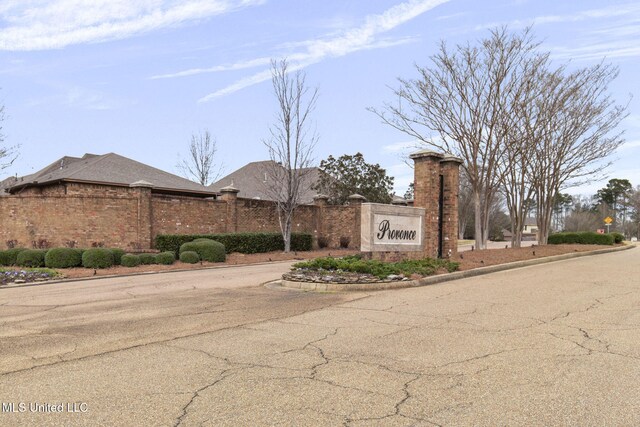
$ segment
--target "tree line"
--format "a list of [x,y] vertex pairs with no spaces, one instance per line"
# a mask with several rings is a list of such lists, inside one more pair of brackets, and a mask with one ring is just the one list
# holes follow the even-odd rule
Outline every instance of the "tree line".
[[541,244],[545,244],[550,231],[555,201],[562,190],[599,178],[611,162],[606,159],[625,141],[617,127],[626,116],[627,105],[617,104],[608,92],[608,85],[618,76],[618,68],[602,63],[587,67],[572,67],[568,64],[555,65],[550,58],[550,52],[542,50],[529,28],[514,34],[504,27],[491,30],[489,36],[474,44],[469,43],[451,48],[442,41],[437,53],[431,57],[429,66],[416,66],[418,77],[411,79],[400,78],[398,87],[393,91],[395,101],[386,103],[382,109],[370,109],[387,124],[417,139],[425,146],[456,155],[464,161],[462,172],[471,192],[470,202],[474,210],[474,235],[477,249],[484,249],[489,238],[489,220],[497,199],[503,199],[510,219],[513,246],[520,246],[524,223],[531,206],[535,206],[535,214]]

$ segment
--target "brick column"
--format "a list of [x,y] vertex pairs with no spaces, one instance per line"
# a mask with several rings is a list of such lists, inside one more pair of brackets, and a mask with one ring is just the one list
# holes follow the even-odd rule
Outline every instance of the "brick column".
[[447,156],[442,159],[440,163],[444,186],[443,217],[443,257],[447,258],[457,253],[458,232],[458,205],[459,183],[459,166],[463,163],[461,159],[451,156]]
[[229,233],[233,233],[237,232],[237,196],[240,190],[230,185],[220,189],[221,195],[221,200],[226,202],[226,220],[225,218],[226,232]]
[[361,218],[362,204],[366,202],[366,198],[359,194],[353,194],[348,197],[348,204],[353,207],[354,211],[354,228],[351,233],[351,238],[350,247],[355,248],[360,248],[361,240],[361,225],[362,221]]
[[326,238],[329,237],[325,235],[326,230],[324,224],[326,220],[325,215],[325,208],[328,203],[329,196],[322,194],[317,194],[313,199],[315,208],[314,211],[314,222],[313,227],[315,232],[316,242],[316,247],[318,237],[322,237]]
[[[153,184],[141,180],[130,184],[130,187],[134,189],[138,200],[137,213],[137,242],[130,242],[134,245],[139,246],[132,249],[151,249],[153,244],[152,239],[153,232],[152,227],[152,216],[151,193]],[[129,244],[129,242],[122,242],[125,244]]]
[[438,224],[439,202],[439,193],[440,161],[444,156],[439,153],[427,150],[422,150],[409,155],[414,162],[414,201],[413,206],[425,208],[425,221],[423,229],[424,233],[424,251],[426,257],[436,258],[438,253]]

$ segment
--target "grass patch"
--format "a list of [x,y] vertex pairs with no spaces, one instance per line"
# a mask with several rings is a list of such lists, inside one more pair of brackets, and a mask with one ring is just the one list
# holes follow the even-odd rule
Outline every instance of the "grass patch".
[[38,281],[38,279],[50,279],[58,276],[58,272],[54,270],[46,268],[11,269],[0,268],[0,284],[14,283],[18,280],[28,282]]
[[446,260],[426,258],[419,260],[409,260],[398,262],[385,262],[373,260],[363,260],[360,255],[354,255],[341,258],[325,257],[294,264],[292,268],[296,269],[314,271],[349,272],[364,274],[369,274],[377,277],[383,279],[390,275],[400,275],[409,276],[416,274],[427,276],[435,274],[438,270],[443,269],[449,272],[457,271],[459,267],[459,263]]

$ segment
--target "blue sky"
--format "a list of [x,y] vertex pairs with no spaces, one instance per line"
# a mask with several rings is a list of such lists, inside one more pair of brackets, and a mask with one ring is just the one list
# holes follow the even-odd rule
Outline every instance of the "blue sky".
[[[402,158],[415,149],[412,139],[381,123],[366,107],[379,107],[389,99],[397,77],[411,78],[417,75],[413,64],[426,65],[441,39],[452,45],[485,37],[489,28],[504,24],[517,31],[533,23],[535,34],[556,61],[583,67],[604,60],[620,67],[620,74],[610,90],[619,102],[630,101],[629,118],[622,123],[627,143],[611,157],[615,162],[609,177],[627,178],[640,186],[640,5],[637,1],[545,0],[365,0],[289,1],[285,0],[0,0],[0,101],[5,107],[4,136],[7,145],[20,145],[20,157],[13,166],[1,172],[3,176],[28,174],[65,155],[114,152],[174,173],[178,157],[186,153],[191,134],[208,129],[218,139],[218,157],[227,174],[249,162],[268,158],[262,142],[277,112],[270,81],[269,59],[287,57],[292,65],[306,70],[308,84],[319,87],[319,99],[314,117],[320,142],[314,155],[318,162],[330,155],[363,153],[367,161],[379,163],[396,179],[396,191],[402,195],[413,175]],[[603,180],[570,192],[588,194],[605,185]]]

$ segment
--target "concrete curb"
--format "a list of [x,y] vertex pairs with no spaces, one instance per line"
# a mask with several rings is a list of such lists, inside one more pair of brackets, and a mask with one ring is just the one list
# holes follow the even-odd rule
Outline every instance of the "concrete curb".
[[5,289],[21,288],[26,287],[39,286],[64,283],[70,283],[82,281],[132,277],[138,276],[188,272],[218,269],[247,266],[252,266],[267,265],[277,263],[301,262],[298,260],[283,260],[281,261],[275,261],[245,264],[239,264],[212,266],[198,268],[169,270],[161,271],[135,272],[118,275],[118,274],[99,276],[90,276],[77,278],[63,279],[58,279],[20,284],[16,284],[0,285],[0,290]]
[[286,280],[281,280],[280,285],[284,287],[306,291],[329,292],[370,291],[417,287],[435,284],[508,270],[575,258],[621,251],[631,249],[635,247],[634,245],[626,245],[621,247],[601,249],[587,252],[577,252],[528,260],[490,266],[463,271],[427,277],[412,281],[403,281],[361,284],[327,283],[303,282],[298,282]]

